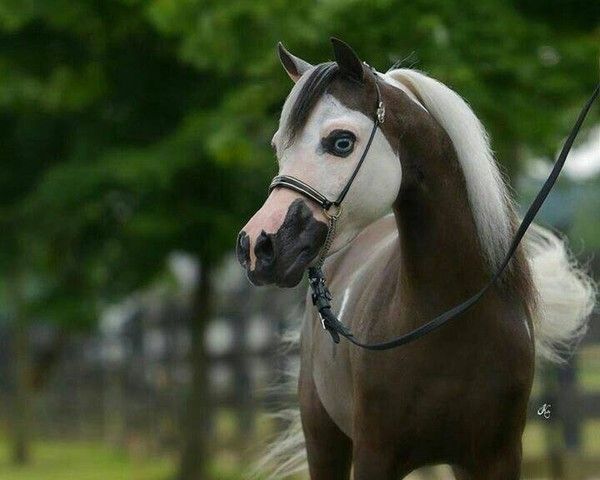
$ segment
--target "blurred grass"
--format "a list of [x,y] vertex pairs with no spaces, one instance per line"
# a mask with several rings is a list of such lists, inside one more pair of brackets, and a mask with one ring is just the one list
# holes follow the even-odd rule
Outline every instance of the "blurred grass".
[[600,344],[596,344],[592,345],[587,345],[581,349],[578,355],[578,364],[579,368],[578,373],[580,385],[583,392],[596,392],[600,391]]
[[[141,454],[133,455],[124,450],[111,446],[99,441],[65,440],[37,441],[33,443],[32,452],[33,461],[25,466],[16,466],[11,463],[9,456],[9,446],[5,438],[0,435],[0,480],[171,480],[176,477],[178,456]],[[243,478],[243,470],[238,456],[231,452],[220,452],[213,460],[210,478],[222,480],[239,480]]]
[[[169,480],[175,477],[177,460],[175,456],[141,455],[134,456],[124,451],[100,442],[82,441],[36,441],[33,446],[33,463],[24,467],[18,467],[11,464],[9,457],[9,449],[5,438],[0,437],[0,479],[5,480]],[[529,475],[545,475],[545,467],[538,464],[544,463],[545,439],[547,432],[543,422],[533,421],[528,424],[524,437],[524,451],[526,470]],[[214,458],[211,478],[222,480],[240,480],[243,476],[243,469],[239,451],[220,451]],[[600,456],[600,420],[586,422],[583,434],[584,456],[590,459]]]
[[[531,421],[527,423],[523,438],[524,458],[530,458],[543,456],[546,450],[546,437],[548,434],[547,426],[541,421]],[[600,432],[600,419],[596,419],[586,421],[583,427],[582,436],[582,454],[587,456],[600,457],[600,435],[597,433]]]
[[32,455],[33,459],[30,465],[22,467],[12,465],[10,461],[8,444],[4,438],[0,438],[0,479],[5,480],[165,480],[173,477],[175,465],[174,461],[168,457],[148,456],[141,458],[135,458],[124,451],[98,442],[82,441],[35,441],[32,447]]

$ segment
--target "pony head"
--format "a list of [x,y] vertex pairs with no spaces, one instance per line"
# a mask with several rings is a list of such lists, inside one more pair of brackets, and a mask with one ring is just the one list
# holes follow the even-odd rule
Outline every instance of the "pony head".
[[[279,163],[279,174],[298,178],[330,199],[335,199],[344,187],[361,157],[373,127],[377,103],[376,74],[362,62],[349,46],[338,40],[332,38],[335,60],[315,66],[292,55],[279,43],[279,56],[284,69],[295,83],[283,107],[278,130],[271,141]],[[275,283],[280,286],[294,286],[299,282],[305,269],[316,261],[327,235],[328,220],[321,206],[299,193],[276,187],[270,194],[264,204],[239,233],[237,248],[238,259],[245,268],[251,281],[256,284]],[[330,253],[342,248],[356,236],[364,227],[390,210],[398,194],[403,173],[396,149],[378,128],[362,166],[344,200],[338,221],[335,238]]]
[[[279,164],[279,174],[297,178],[332,201],[336,199],[351,177],[366,147],[376,116],[378,88],[386,111],[384,123],[377,128],[366,156],[343,202],[330,254],[344,248],[360,231],[392,209],[411,225],[417,216],[424,222],[437,207],[434,200],[453,203],[452,218],[447,218],[448,230],[464,221],[472,224],[479,239],[483,259],[493,267],[506,250],[510,229],[510,206],[504,185],[490,149],[486,133],[476,116],[460,96],[441,83],[413,70],[396,69],[384,74],[377,73],[359,59],[350,46],[332,38],[335,61],[314,66],[289,53],[279,44],[279,56],[286,72],[295,83],[283,107],[279,125],[272,142]],[[293,286],[299,282],[305,269],[316,262],[328,232],[328,217],[320,205],[301,193],[282,188],[274,188],[261,208],[244,227],[238,238],[237,255],[253,283]]]

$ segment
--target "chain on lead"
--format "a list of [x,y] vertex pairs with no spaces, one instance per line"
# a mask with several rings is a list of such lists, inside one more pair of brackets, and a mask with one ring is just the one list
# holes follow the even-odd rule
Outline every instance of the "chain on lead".
[[336,210],[333,214],[324,209],[324,213],[329,221],[329,225],[327,235],[324,243],[321,249],[320,256],[317,266],[319,269],[323,266],[326,256],[333,243],[334,237],[335,237],[337,221],[341,213],[341,206],[336,206]]

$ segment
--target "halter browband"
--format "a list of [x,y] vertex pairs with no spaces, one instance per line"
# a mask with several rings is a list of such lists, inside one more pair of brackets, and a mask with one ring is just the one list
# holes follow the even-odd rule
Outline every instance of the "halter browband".
[[[297,192],[321,205],[325,214],[329,220],[329,230],[316,265],[308,268],[309,285],[312,291],[312,301],[317,309],[323,327],[331,336],[334,343],[339,343],[341,335],[355,345],[364,349],[380,351],[395,348],[412,342],[439,328],[460,315],[477,303],[502,275],[516,251],[522,239],[554,185],[565,163],[568,154],[586,116],[600,92],[600,83],[596,88],[591,97],[584,106],[557,159],[551,172],[530,206],[517,230],[506,255],[500,266],[481,290],[460,304],[455,306],[426,323],[401,336],[385,342],[368,344],[359,341],[345,325],[334,315],[330,303],[332,296],[327,287],[322,268],[326,255],[330,248],[335,234],[336,223],[341,211],[341,205],[365,159],[370,148],[377,129],[384,122],[385,110],[383,104],[376,71],[365,63],[374,75],[377,94],[377,107],[372,130],[364,150],[352,174],[336,200],[332,201],[304,181],[292,176],[280,175],[274,178],[269,187],[269,194],[275,188],[286,188]],[[331,207],[336,207],[335,212],[330,212]]]

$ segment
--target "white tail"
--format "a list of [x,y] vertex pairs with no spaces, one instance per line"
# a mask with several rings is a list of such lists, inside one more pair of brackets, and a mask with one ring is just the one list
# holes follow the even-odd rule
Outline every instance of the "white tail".
[[286,428],[269,444],[266,452],[256,465],[249,479],[280,480],[301,472],[307,470],[307,463],[304,438],[300,418],[300,413],[298,409],[287,409],[274,415],[275,418],[281,419],[286,422]]
[[538,296],[538,303],[534,318],[534,334],[537,354],[539,358],[555,362],[562,362],[575,348],[587,329],[588,318],[594,307],[596,299],[596,291],[594,283],[577,265],[570,255],[564,241],[549,230],[534,224],[530,228],[525,239],[525,252],[531,268],[533,280]]
[[[249,475],[247,480],[281,480],[306,470],[307,464],[304,436],[298,407],[282,409],[270,416],[277,421],[285,425],[281,432],[268,442],[264,454],[256,464]],[[299,364],[288,369],[285,373],[287,381],[273,386],[268,390],[275,396],[286,396],[290,393],[296,393],[298,381]],[[289,331],[282,339],[282,354],[298,348],[300,340],[300,331]]]

